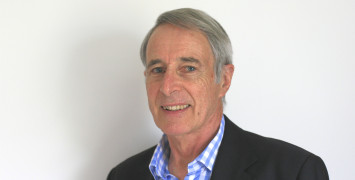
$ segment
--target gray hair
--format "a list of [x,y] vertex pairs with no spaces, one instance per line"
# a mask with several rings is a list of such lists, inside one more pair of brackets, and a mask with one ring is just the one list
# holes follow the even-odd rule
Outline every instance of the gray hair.
[[216,82],[220,83],[222,70],[223,65],[232,64],[232,48],[230,40],[227,34],[221,25],[214,19],[210,16],[204,12],[199,10],[188,8],[183,8],[165,12],[159,16],[154,27],[149,31],[142,43],[140,51],[140,57],[145,67],[146,65],[146,55],[147,45],[150,38],[155,29],[160,25],[165,24],[171,24],[180,27],[190,29],[198,29],[206,35],[214,55],[215,62],[214,69],[215,74],[216,78]]

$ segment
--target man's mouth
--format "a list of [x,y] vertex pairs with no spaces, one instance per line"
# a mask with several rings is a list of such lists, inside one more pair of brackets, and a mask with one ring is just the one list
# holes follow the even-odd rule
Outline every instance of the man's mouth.
[[191,105],[186,104],[188,105],[182,105],[168,106],[163,106],[161,107],[165,110],[172,111],[176,111],[185,109],[189,107]]

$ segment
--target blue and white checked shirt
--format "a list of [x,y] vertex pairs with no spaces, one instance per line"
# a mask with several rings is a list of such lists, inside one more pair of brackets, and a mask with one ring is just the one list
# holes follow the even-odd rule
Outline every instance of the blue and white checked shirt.
[[[225,123],[224,116],[222,116],[222,120],[217,134],[216,135],[204,150],[198,157],[188,164],[188,172],[184,180],[209,180],[211,176],[212,171],[217,153],[223,137]],[[166,135],[164,134],[156,148],[151,161],[149,165],[149,169],[156,180],[178,180],[174,175],[170,174],[168,168],[168,164],[170,153],[170,149],[168,140]]]

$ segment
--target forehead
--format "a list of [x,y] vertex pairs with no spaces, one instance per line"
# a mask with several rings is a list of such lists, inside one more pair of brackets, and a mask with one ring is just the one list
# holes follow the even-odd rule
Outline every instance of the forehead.
[[146,53],[147,57],[147,62],[154,59],[169,60],[176,59],[180,59],[183,57],[192,57],[201,60],[206,60],[214,57],[208,40],[204,33],[200,31],[187,29],[168,24],[164,24],[157,27],[152,34],[149,40]]

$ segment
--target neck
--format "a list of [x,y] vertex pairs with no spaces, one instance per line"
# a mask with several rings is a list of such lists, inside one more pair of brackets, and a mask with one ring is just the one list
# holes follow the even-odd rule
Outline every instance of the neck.
[[200,129],[195,132],[183,135],[175,136],[167,136],[171,150],[169,160],[169,171],[179,179],[184,179],[187,173],[187,168],[188,164],[198,157],[203,151],[214,137],[217,134],[223,113],[223,110],[221,110],[220,113],[215,113],[208,123],[204,125],[204,127]]

